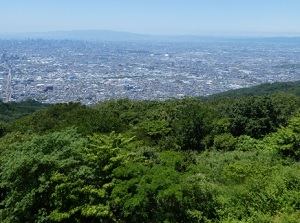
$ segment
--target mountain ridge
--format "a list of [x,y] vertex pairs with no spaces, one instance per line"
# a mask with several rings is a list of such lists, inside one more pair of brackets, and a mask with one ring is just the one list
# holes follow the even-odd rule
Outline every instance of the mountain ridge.
[[286,82],[281,82],[265,83],[246,88],[234,89],[222,92],[207,96],[206,98],[211,99],[213,99],[225,97],[233,98],[252,96],[264,96],[275,93],[279,92],[283,92],[293,94],[295,94],[296,96],[300,96],[300,81],[290,81]]
[[106,30],[88,29],[86,30],[59,30],[55,31],[35,32],[0,32],[0,39],[23,39],[30,38],[37,39],[35,38],[48,39],[71,39],[75,40],[112,41],[152,41],[156,40],[169,41],[190,41],[213,40],[237,40],[235,39],[254,40],[260,39],[269,40],[274,40],[279,41],[288,39],[291,40],[300,40],[300,36],[258,36],[236,35],[200,35],[191,34],[177,35],[173,35],[145,34],[122,31]]

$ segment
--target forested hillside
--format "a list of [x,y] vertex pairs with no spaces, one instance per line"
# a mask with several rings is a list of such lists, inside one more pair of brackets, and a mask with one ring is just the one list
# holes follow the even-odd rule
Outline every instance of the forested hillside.
[[213,98],[213,99],[217,98],[228,97],[235,98],[243,96],[262,96],[270,94],[276,92],[282,92],[294,94],[298,96],[300,96],[300,81],[295,81],[297,82],[282,82],[266,83],[255,86],[253,86],[248,88],[244,88],[226,91],[227,92],[223,92],[209,96],[208,98]]
[[50,105],[46,104],[43,104],[34,100],[24,100],[26,101],[18,102],[13,102],[5,103],[1,101],[0,102],[0,122],[9,122],[20,118],[28,115],[38,110],[46,107]]
[[[286,92],[273,92],[262,96],[217,97],[208,99],[188,98],[163,101],[133,101],[128,99],[110,100],[89,107],[78,103],[56,104],[30,112],[26,116],[1,122],[0,155],[0,218],[2,223],[83,222],[134,222],[138,223],[169,222],[218,222],[222,223],[243,222],[273,223],[300,222],[300,97]],[[1,109],[2,115],[7,111]]]

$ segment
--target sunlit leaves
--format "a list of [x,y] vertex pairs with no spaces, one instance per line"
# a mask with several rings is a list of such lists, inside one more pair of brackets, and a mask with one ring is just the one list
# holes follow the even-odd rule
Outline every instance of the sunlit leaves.
[[116,215],[124,222],[132,221],[137,222],[204,222],[209,217],[214,218],[214,207],[213,188],[212,184],[208,183],[203,176],[199,177],[193,173],[185,172],[183,156],[177,152],[166,151],[159,154],[159,162],[152,166],[149,166],[139,162],[128,162],[123,166],[121,166],[114,171],[117,177],[116,184],[112,192],[112,206]]
[[9,213],[8,215],[4,214],[2,216],[4,222],[13,216],[15,222],[32,222],[34,218],[38,222],[44,222],[39,218],[42,210],[45,222],[49,213],[53,205],[50,198],[55,188],[55,183],[51,179],[51,175],[56,172],[63,174],[67,174],[79,165],[81,156],[80,149],[87,142],[79,136],[74,129],[70,129],[63,132],[59,132],[39,137],[37,136],[25,142],[13,144],[9,149],[5,150],[1,158],[1,177],[2,187],[7,191],[7,195],[1,204],[5,207],[2,213]]

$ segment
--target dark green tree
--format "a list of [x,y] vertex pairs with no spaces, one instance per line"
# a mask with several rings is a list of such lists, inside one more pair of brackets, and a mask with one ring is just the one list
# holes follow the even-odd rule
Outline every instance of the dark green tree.
[[270,97],[251,97],[247,98],[240,98],[236,100],[228,107],[227,111],[227,115],[231,124],[230,128],[232,133],[234,136],[247,135],[256,138],[260,138],[269,133],[275,131],[279,127],[280,123],[278,119],[279,112],[280,112],[277,106]]

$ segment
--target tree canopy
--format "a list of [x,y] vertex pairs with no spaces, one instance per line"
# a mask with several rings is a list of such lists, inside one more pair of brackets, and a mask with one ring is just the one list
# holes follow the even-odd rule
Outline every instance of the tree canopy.
[[[68,103],[43,106],[34,102],[15,103],[16,113],[9,119],[3,119],[0,123],[0,221],[5,223],[82,222],[140,222],[179,222],[217,222],[221,223],[242,222],[298,222],[300,218],[300,108],[299,97],[293,94],[279,92],[266,95],[230,98],[226,97],[210,99],[189,98],[160,101],[133,101],[128,99],[108,100],[92,106],[86,106],[79,103]],[[3,116],[13,111],[11,105],[3,103],[0,105]],[[25,107],[29,110],[19,115],[17,108]]]

